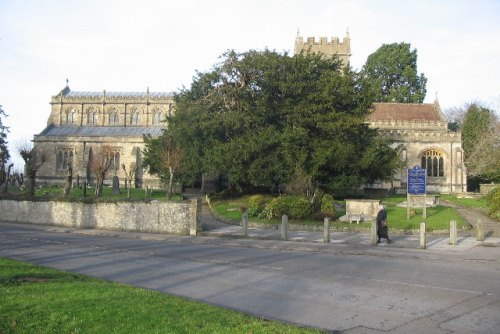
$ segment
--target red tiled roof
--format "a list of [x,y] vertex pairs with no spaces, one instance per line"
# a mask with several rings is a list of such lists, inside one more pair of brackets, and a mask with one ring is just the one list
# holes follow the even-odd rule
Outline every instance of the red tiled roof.
[[368,120],[372,122],[377,121],[387,121],[391,120],[398,121],[427,120],[425,121],[440,121],[442,120],[439,108],[436,104],[399,103],[374,103],[373,112],[369,115]]

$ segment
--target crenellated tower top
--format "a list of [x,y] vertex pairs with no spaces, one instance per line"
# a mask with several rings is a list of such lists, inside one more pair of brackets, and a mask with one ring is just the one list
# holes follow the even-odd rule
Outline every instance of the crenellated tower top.
[[320,37],[319,41],[316,40],[315,37],[307,37],[306,42],[300,34],[300,30],[297,30],[297,34],[295,42],[294,54],[298,54],[303,51],[306,52],[318,53],[323,54],[329,56],[337,55],[345,66],[348,66],[349,64],[351,54],[350,47],[350,39],[349,32],[347,29],[346,35],[341,42],[338,37],[333,37],[329,39],[326,37]]

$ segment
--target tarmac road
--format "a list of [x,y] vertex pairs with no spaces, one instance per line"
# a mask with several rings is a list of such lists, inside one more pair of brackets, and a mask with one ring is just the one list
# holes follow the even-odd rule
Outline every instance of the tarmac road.
[[473,247],[461,252],[452,252],[445,250],[423,250],[392,247],[374,247],[362,244],[330,244],[202,237],[184,237],[63,228],[0,223],[0,256],[12,258],[182,296],[264,317],[328,330],[351,333],[499,333],[500,323],[500,247]]

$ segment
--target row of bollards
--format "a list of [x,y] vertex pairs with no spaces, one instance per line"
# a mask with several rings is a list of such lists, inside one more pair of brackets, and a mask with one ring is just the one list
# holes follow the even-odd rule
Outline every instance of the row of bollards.
[[[450,223],[449,234],[449,245],[458,245],[457,232],[458,234],[457,226],[457,222],[451,219]],[[419,249],[426,249],[426,222],[421,222],[420,226]],[[281,240],[288,241],[288,216],[283,214],[280,232],[281,230]],[[323,243],[330,243],[330,218],[324,218],[324,228]],[[484,226],[480,219],[477,220],[477,232],[476,241],[484,241],[485,238],[484,233]],[[371,233],[371,238],[370,242],[372,246],[377,244],[377,229],[376,222],[372,220]],[[248,215],[245,211],[242,216],[243,237],[248,237]]]

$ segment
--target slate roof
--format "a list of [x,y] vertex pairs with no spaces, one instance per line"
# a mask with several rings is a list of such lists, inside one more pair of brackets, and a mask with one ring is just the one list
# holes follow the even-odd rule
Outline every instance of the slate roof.
[[[110,92],[106,91],[105,93],[107,98],[148,98],[148,92]],[[104,91],[99,92],[91,91],[70,91],[65,94],[62,94],[66,97],[92,98],[104,98]],[[173,97],[173,93],[163,92],[149,92],[149,97],[152,98],[166,98]]]
[[414,103],[374,103],[374,107],[373,112],[369,115],[368,120],[372,122],[377,121],[414,121],[418,120],[423,121],[443,121],[439,106],[437,103],[432,104]]
[[93,137],[141,137],[145,134],[148,134],[154,137],[160,136],[163,128],[159,127],[135,127],[133,126],[127,127],[96,126],[58,126],[50,125],[39,134],[41,136],[70,136]]

